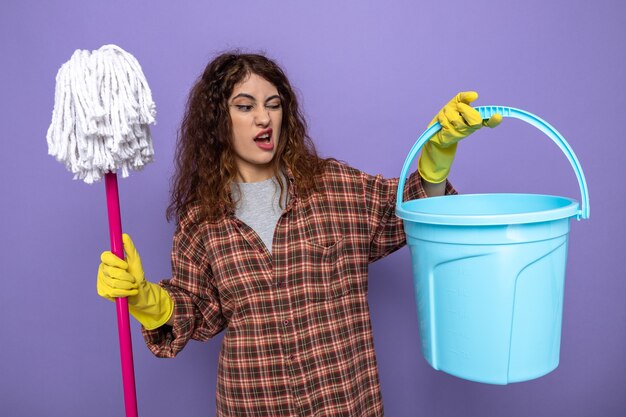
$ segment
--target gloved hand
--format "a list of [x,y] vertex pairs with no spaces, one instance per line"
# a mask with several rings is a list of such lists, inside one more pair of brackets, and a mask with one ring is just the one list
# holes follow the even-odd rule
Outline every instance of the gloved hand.
[[440,183],[446,180],[455,156],[458,141],[466,137],[483,126],[487,126],[491,128],[498,126],[501,122],[503,117],[499,114],[494,114],[489,120],[483,120],[479,112],[468,105],[479,97],[476,92],[460,92],[442,108],[428,126],[438,121],[442,127],[424,146],[418,162],[418,170],[423,179],[432,183]]
[[97,281],[97,291],[100,296],[112,301],[117,297],[128,297],[129,312],[147,329],[152,330],[158,328],[167,322],[173,313],[174,304],[168,293],[158,285],[145,280],[144,273],[139,255],[130,237],[124,233],[123,243],[126,254],[126,261],[122,260],[109,251],[103,252],[101,256],[101,263],[99,267]]

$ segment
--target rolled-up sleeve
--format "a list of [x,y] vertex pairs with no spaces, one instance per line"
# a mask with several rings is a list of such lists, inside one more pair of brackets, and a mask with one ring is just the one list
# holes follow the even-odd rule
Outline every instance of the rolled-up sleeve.
[[[370,235],[370,246],[369,263],[373,262],[391,253],[405,245],[406,241],[402,220],[395,215],[397,190],[400,179],[385,179],[381,175],[371,176],[364,173],[362,179],[363,183],[365,203],[368,219]],[[421,176],[416,170],[406,181],[403,193],[403,201],[411,200],[428,197],[423,187]],[[446,180],[445,194],[456,194],[455,188]]]
[[174,236],[172,252],[172,279],[163,280],[159,283],[169,294],[174,302],[174,326],[165,325],[153,330],[142,329],[145,341],[149,349],[158,357],[174,357],[181,351],[190,339],[206,341],[224,329],[226,322],[222,314],[218,291],[215,286],[213,276],[205,248],[201,224],[184,219],[180,221]]

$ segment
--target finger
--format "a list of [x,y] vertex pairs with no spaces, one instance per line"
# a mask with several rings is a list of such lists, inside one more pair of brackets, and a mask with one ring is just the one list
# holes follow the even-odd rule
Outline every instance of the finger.
[[109,288],[121,290],[130,290],[137,289],[136,284],[125,280],[120,280],[105,274],[100,277],[101,282]]
[[134,285],[136,281],[134,276],[127,271],[119,268],[104,265],[102,269],[104,276],[109,277],[116,280],[128,282]]
[[126,297],[133,296],[138,294],[138,290],[133,288],[129,289],[125,289],[115,288],[120,282],[111,282],[112,279],[108,277],[102,272],[102,268],[100,268],[97,281],[97,291],[99,295],[114,302],[113,298]]
[[477,128],[482,126],[483,121],[482,117],[478,111],[470,106],[464,103],[457,103],[457,110],[462,118],[466,121],[467,125],[473,127]]
[[129,266],[129,272],[134,275],[141,275],[142,268],[141,261],[140,257],[136,248],[132,240],[128,234],[123,234],[124,249],[126,253],[126,260]]
[[103,296],[113,298],[123,298],[130,297],[134,296],[138,294],[138,290],[134,289],[135,290],[128,290],[118,289],[106,286],[104,286],[98,290],[100,295]]
[[113,301],[115,301],[113,299],[109,294],[109,289],[107,285],[99,278],[97,281],[97,291],[98,295],[108,300]]
[[123,234],[122,239],[123,237],[123,241],[124,249],[126,253],[128,259],[135,259],[139,257],[138,253],[136,249],[132,240],[128,234]]
[[437,119],[441,126],[441,130],[444,130],[442,131],[453,129],[454,127],[450,122],[448,118],[444,107],[438,114]]
[[115,298],[125,298],[134,296],[138,294],[140,292],[139,291],[135,289],[133,290],[115,290],[113,294],[111,295]]
[[466,122],[462,117],[460,113],[456,110],[456,106],[447,106],[442,110],[449,124],[457,131],[461,131],[467,128]]
[[487,120],[483,120],[483,125],[488,127],[493,128],[499,125],[502,121],[502,115],[496,113]]
[[469,91],[467,92],[460,92],[456,97],[456,102],[458,103],[462,103],[469,104],[474,101],[478,98],[478,93],[474,91]]
[[106,251],[101,254],[101,261],[105,264],[110,266],[117,267],[123,269],[128,269],[128,263],[115,255],[111,252],[110,251]]

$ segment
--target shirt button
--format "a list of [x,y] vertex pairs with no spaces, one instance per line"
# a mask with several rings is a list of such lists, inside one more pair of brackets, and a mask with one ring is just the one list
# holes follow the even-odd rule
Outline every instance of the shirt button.
[[276,286],[279,288],[283,288],[285,285],[285,281],[283,280],[276,282]]
[[284,320],[284,323],[283,321],[284,326],[289,326],[290,324],[290,320]]

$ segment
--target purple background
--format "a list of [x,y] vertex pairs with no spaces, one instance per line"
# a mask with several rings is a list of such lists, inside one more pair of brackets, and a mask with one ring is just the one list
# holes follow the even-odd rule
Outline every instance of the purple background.
[[[3,1],[0,13],[0,92],[2,229],[0,311],[3,323],[0,347],[0,414],[4,416],[103,416],[124,415],[114,305],[96,296],[95,279],[100,251],[107,250],[108,238],[103,184],[91,186],[75,181],[47,152],[45,137],[53,106],[55,73],[76,49],[96,49],[106,43],[117,43],[140,60],[158,106],[158,124],[153,128],[156,162],[120,183],[124,226],[139,247],[148,277],[154,282],[170,275],[169,255],[173,226],[164,220],[175,135],[190,85],[215,53],[233,47],[266,52],[283,66],[299,92],[312,135],[323,155],[337,157],[364,171],[397,177],[409,148],[438,109],[458,91],[474,89],[482,95],[476,104],[498,104],[525,109],[551,122],[571,144],[584,168],[591,197],[591,220],[572,223],[565,295],[560,367],[535,381],[496,387],[466,381],[432,370],[421,357],[408,249],[402,250],[371,266],[370,301],[385,407],[387,416],[527,416],[626,416],[626,322],[624,266],[624,116],[626,105],[625,3],[618,0],[489,2],[484,0],[435,2],[238,1],[230,2],[103,1]],[[575,177],[563,154],[545,136],[524,123],[507,118],[497,130],[480,132],[460,146],[451,179],[460,192],[526,192],[562,195],[580,199]],[[158,360],[145,348],[137,322],[132,321],[139,414],[146,416],[214,416],[217,356],[222,336],[204,344],[193,342],[174,360]]]

